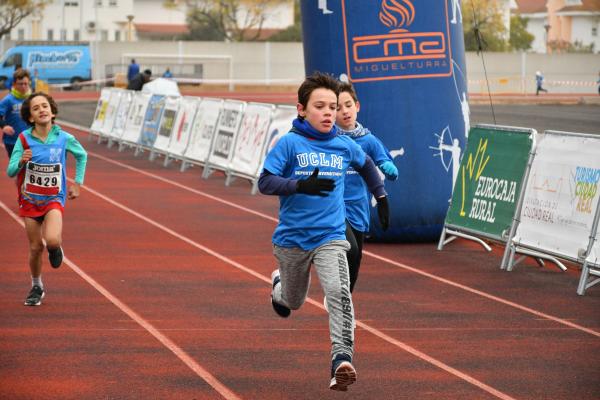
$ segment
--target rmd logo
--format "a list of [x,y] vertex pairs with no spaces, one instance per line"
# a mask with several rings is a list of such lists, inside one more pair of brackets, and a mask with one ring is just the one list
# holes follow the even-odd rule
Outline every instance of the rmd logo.
[[447,10],[447,0],[419,0],[417,10],[411,0],[382,0],[378,8],[373,7],[372,2],[351,0],[342,0],[343,17],[346,48],[346,57],[348,74],[352,82],[450,76],[452,71]]

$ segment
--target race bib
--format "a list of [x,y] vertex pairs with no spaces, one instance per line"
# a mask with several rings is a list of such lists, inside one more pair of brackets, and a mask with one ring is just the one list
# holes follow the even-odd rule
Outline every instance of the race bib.
[[25,178],[23,183],[24,187],[24,192],[29,194],[38,195],[50,196],[59,194],[62,188],[62,166],[60,163],[52,164],[39,164],[31,162],[28,162],[26,166]]

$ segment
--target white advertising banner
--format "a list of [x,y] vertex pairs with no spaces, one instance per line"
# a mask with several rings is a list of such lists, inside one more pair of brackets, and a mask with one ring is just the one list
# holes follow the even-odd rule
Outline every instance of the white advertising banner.
[[232,173],[253,178],[258,177],[259,173],[259,169],[262,163],[263,150],[265,144],[272,115],[275,108],[274,105],[261,103],[249,103],[246,107],[238,132],[231,161],[229,165],[229,169]]
[[109,101],[105,111],[104,123],[99,129],[100,134],[103,136],[109,136],[113,128],[116,115],[121,99],[122,95],[122,91],[117,89],[113,89],[111,93]]
[[108,88],[103,88],[101,91],[96,108],[94,118],[90,130],[94,133],[99,134],[101,128],[104,124],[106,109],[111,95],[112,89]]
[[148,93],[135,92],[129,110],[125,127],[121,139],[123,142],[132,143],[137,143],[140,137],[142,127],[144,123],[144,119],[149,102],[152,95]]
[[158,133],[154,145],[154,149],[164,153],[168,151],[170,139],[179,108],[180,101],[181,97],[174,97],[170,96],[165,99],[164,108],[159,122]]
[[120,139],[124,131],[127,120],[129,109],[132,103],[133,95],[134,92],[127,90],[123,90],[121,93],[121,97],[118,108],[116,112],[115,118],[112,129],[106,134],[110,139]]
[[221,170],[227,170],[230,161],[232,157],[235,142],[246,104],[245,102],[234,100],[225,100],[213,139],[207,163],[211,168]]
[[274,113],[269,128],[269,132],[262,156],[262,162],[267,154],[275,145],[280,138],[285,134],[289,132],[292,127],[292,122],[297,116],[297,111],[296,107],[290,106],[278,105]]
[[174,157],[181,158],[185,151],[192,135],[194,118],[199,104],[200,99],[195,97],[182,97],[180,101],[179,109],[170,138],[168,146],[168,153]]
[[203,98],[198,106],[192,129],[192,136],[189,144],[184,154],[185,158],[189,160],[204,164],[207,159],[215,130],[223,104],[223,100],[211,98]]
[[598,202],[599,193],[598,188],[600,177],[600,136],[545,131],[539,138],[525,193],[520,218],[514,241],[517,245],[521,245],[576,261],[580,252],[587,249]]

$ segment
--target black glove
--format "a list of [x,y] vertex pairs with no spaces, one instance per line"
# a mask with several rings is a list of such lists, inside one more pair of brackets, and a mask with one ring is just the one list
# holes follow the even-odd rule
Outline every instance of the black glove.
[[311,176],[307,179],[297,181],[296,190],[297,193],[300,193],[312,195],[316,195],[324,197],[328,196],[328,192],[333,191],[335,187],[335,183],[332,179],[328,179],[318,178],[319,168],[315,168],[315,169]]
[[384,232],[388,229],[390,221],[390,216],[389,205],[386,197],[376,198],[377,204],[377,210],[379,221]]

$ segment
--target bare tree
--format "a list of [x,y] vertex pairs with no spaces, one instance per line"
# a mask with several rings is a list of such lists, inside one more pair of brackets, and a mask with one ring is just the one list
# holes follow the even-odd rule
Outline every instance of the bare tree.
[[0,38],[7,34],[26,17],[35,12],[42,10],[45,5],[50,1],[48,0],[0,0]]
[[188,11],[188,23],[191,35],[198,39],[238,41],[254,41],[260,38],[265,20],[268,16],[267,11],[274,5],[284,3],[290,0],[166,0],[164,6],[171,7],[186,3]]

